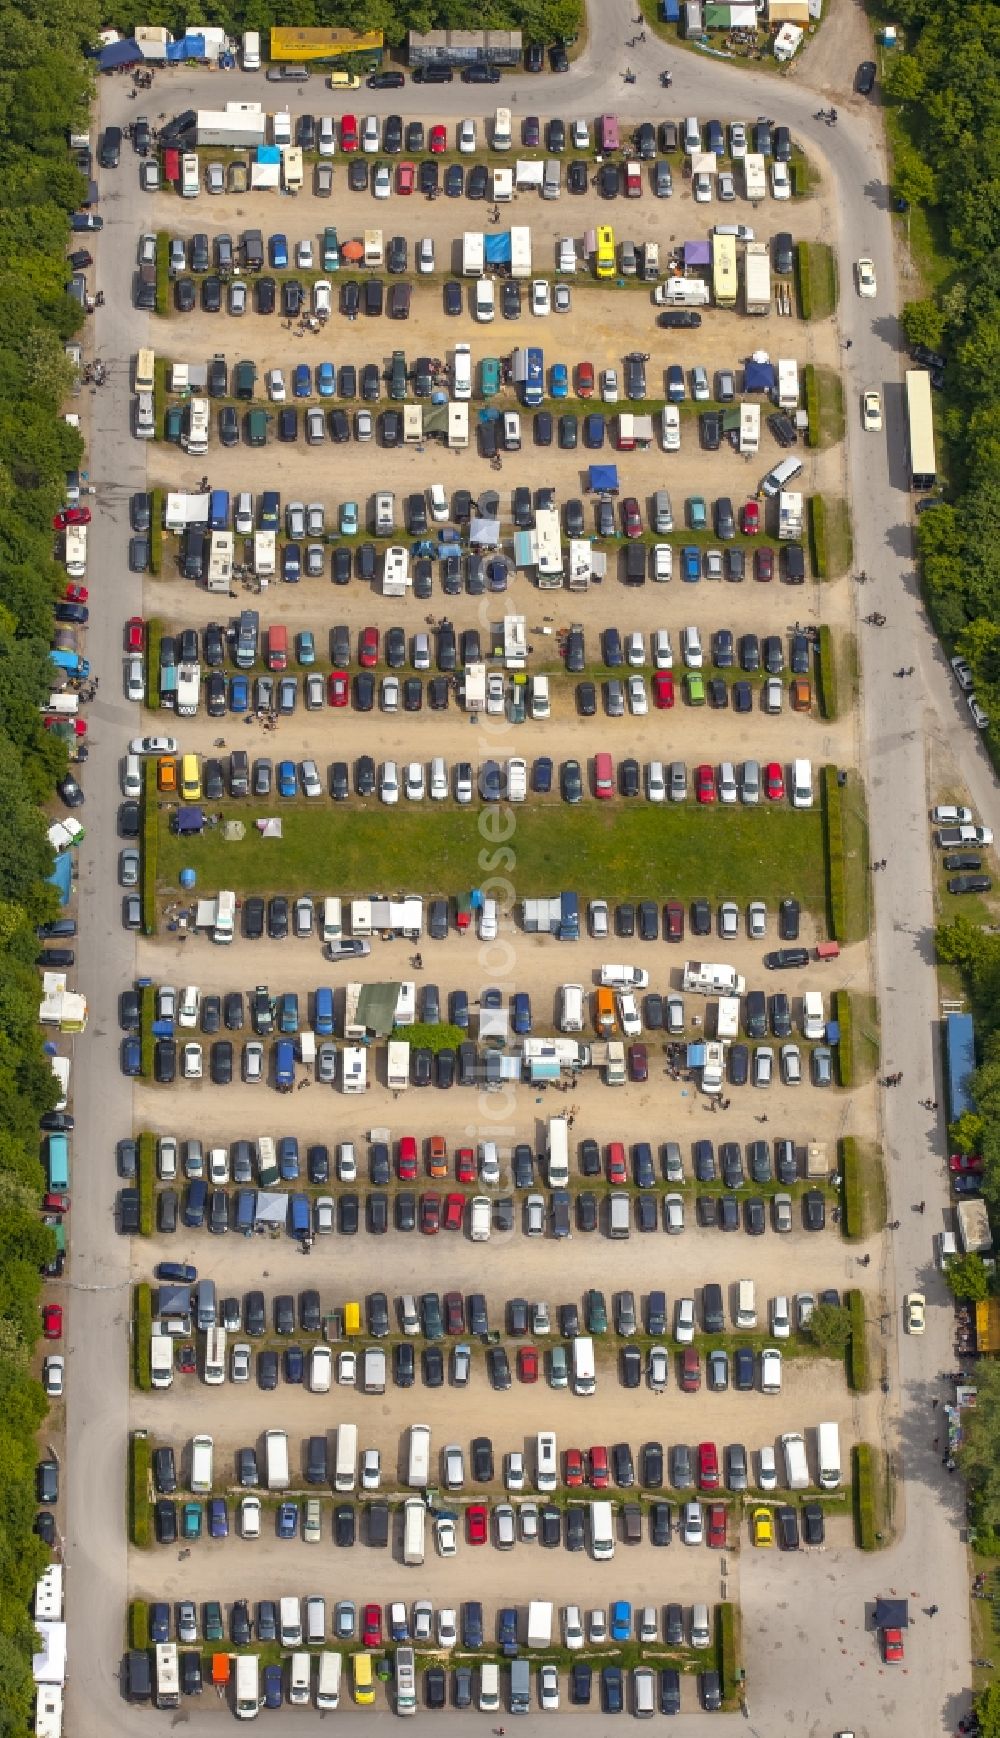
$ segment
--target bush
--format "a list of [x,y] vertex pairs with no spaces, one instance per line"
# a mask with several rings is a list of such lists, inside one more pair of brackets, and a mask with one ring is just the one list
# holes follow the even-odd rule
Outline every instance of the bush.
[[151,985],[144,985],[140,991],[140,1074],[143,1079],[152,1079],[155,1041],[152,1029],[155,1016],[155,988]]
[[128,1644],[130,1648],[144,1650],[148,1649],[150,1645],[148,1603],[144,1600],[136,1599],[129,1602],[128,1613]]
[[837,1060],[840,1086],[848,1090],[853,1084],[853,1045],[852,1006],[849,992],[843,988],[834,992],[832,998],[832,1018],[838,1023],[840,1034],[837,1050]]
[[716,1651],[719,1672],[721,1677],[723,1700],[727,1701],[736,1694],[742,1679],[738,1662],[736,1608],[731,1602],[720,1602],[715,1609]]
[[821,716],[825,719],[835,719],[839,713],[838,690],[838,677],[836,655],[831,629],[826,625],[822,625],[819,630],[817,665],[817,695]]
[[146,1431],[134,1431],[130,1437],[129,1450],[129,1523],[131,1543],[141,1549],[147,1549],[152,1542],[152,1510],[150,1488],[152,1444]]
[[871,1386],[871,1375],[866,1335],[865,1302],[863,1294],[858,1289],[853,1289],[846,1294],[846,1305],[851,1318],[851,1338],[848,1350],[848,1378],[850,1390],[859,1393],[867,1392]]
[[806,445],[812,448],[820,446],[821,420],[819,385],[815,365],[809,362],[804,368],[804,383],[805,405],[808,418],[808,427],[806,437]]
[[413,1048],[426,1048],[435,1054],[446,1049],[457,1049],[467,1035],[462,1029],[446,1023],[432,1024],[417,1023],[410,1026],[401,1028],[394,1027],[391,1035],[393,1040],[402,1040],[410,1043],[412,1052]]
[[832,938],[840,942],[846,941],[847,923],[847,885],[841,789],[837,781],[837,768],[827,765],[822,768],[821,781],[826,858],[830,933]]
[[141,810],[141,889],[143,930],[146,935],[155,935],[157,926],[156,915],[156,894],[158,863],[158,827],[156,765],[154,757],[145,761],[143,796]]
[[152,1389],[151,1366],[152,1295],[150,1285],[144,1281],[136,1285],[134,1295],[133,1336],[133,1366],[135,1385],[141,1391],[146,1392]]
[[829,565],[828,561],[826,515],[826,504],[823,496],[815,495],[809,498],[808,511],[810,552],[816,579],[827,579]]
[[864,1193],[862,1185],[860,1156],[855,1136],[845,1136],[838,1142],[838,1167],[842,1180],[841,1190],[842,1234],[847,1239],[861,1238],[864,1233]]
[[167,232],[157,232],[156,247],[156,314],[161,317],[166,317],[169,312],[170,296],[169,263],[169,237]]
[[139,1234],[148,1238],[154,1232],[156,1137],[151,1131],[144,1131],[139,1134],[138,1146]]
[[163,490],[156,488],[151,493],[150,558],[150,571],[155,576],[159,576],[162,568],[163,550],[163,525],[164,495]]
[[145,663],[147,706],[151,709],[158,710],[160,706],[160,652],[163,629],[163,622],[158,618],[150,618],[146,625],[146,648]]
[[868,1443],[859,1443],[852,1448],[852,1483],[856,1540],[859,1549],[870,1551],[876,1549],[878,1542],[875,1523],[874,1452]]

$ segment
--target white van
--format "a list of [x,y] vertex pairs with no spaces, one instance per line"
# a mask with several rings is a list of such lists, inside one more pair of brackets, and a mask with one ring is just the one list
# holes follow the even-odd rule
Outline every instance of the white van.
[[199,159],[196,152],[188,152],[183,154],[181,161],[181,197],[186,198],[198,197],[200,190],[200,180]]
[[616,1190],[609,1198],[608,1221],[608,1236],[613,1239],[622,1239],[630,1237],[630,1198],[628,1194]]
[[532,719],[547,719],[550,715],[550,689],[548,675],[536,675],[531,678],[530,683],[531,703],[530,707]]
[[279,1637],[281,1646],[290,1648],[300,1646],[302,1642],[302,1620],[300,1602],[297,1596],[286,1595],[280,1598],[279,1609]]
[[122,777],[122,791],[125,798],[136,800],[140,798],[142,793],[142,774],[140,761],[138,755],[128,754],[124,759]]
[[282,1430],[272,1429],[265,1432],[265,1460],[267,1489],[276,1491],[288,1488],[290,1482],[287,1432]]
[[204,1368],[204,1380],[207,1385],[221,1385],[226,1380],[226,1350],[227,1332],[224,1327],[212,1326],[207,1329]]
[[652,1718],[656,1711],[655,1672],[647,1666],[635,1666],[632,1673],[633,1687],[633,1716],[640,1719]]
[[704,1603],[697,1603],[692,1606],[690,1641],[692,1647],[700,1649],[708,1648],[711,1644],[711,1631],[708,1606]]
[[591,1396],[596,1390],[596,1370],[593,1340],[589,1335],[575,1337],[572,1342],[572,1378],[573,1390],[578,1396]]
[[548,1493],[555,1491],[558,1481],[557,1439],[555,1433],[550,1431],[538,1431],[536,1441],[536,1472],[535,1483],[539,1492]]
[[403,1548],[403,1563],[410,1566],[422,1565],[424,1561],[425,1549],[426,1506],[422,1498],[407,1498],[403,1506],[404,1533]]
[[309,1595],[305,1601],[305,1639],[308,1646],[322,1646],[326,1638],[326,1601],[321,1595]]
[[486,1661],[480,1666],[480,1678],[479,1709],[484,1712],[497,1712],[500,1707],[500,1675],[498,1662]]
[[327,1651],[319,1656],[315,1704],[319,1710],[336,1709],[339,1705],[340,1688],[342,1669],[342,1655],[332,1651]]
[[807,1041],[817,1042],[824,1039],[826,1032],[826,1023],[824,1013],[822,993],[817,991],[806,991],[803,996],[803,1035]]
[[592,1554],[595,1560],[607,1560],[613,1558],[615,1551],[614,1527],[612,1503],[606,1499],[590,1503],[591,1542]]
[[213,1481],[214,1444],[212,1436],[205,1434],[198,1434],[192,1440],[190,1488],[194,1494],[206,1494],[211,1492]]
[[244,1720],[257,1717],[260,1704],[259,1669],[259,1660],[256,1654],[237,1655],[235,1667],[234,1706],[236,1718]]
[[512,130],[511,109],[504,107],[498,107],[496,111],[493,130],[493,149],[497,151],[505,151],[511,149],[512,139]]
[[341,1423],[337,1428],[337,1442],[334,1487],[337,1492],[347,1492],[355,1489],[357,1462],[357,1426],[352,1423]]
[[803,461],[796,458],[787,458],[781,461],[762,478],[761,487],[765,496],[771,498],[775,496],[791,482],[803,470]]
[[569,1182],[569,1161],[568,1122],[565,1117],[549,1118],[547,1145],[547,1161],[548,1181],[550,1188],[567,1187]]
[[831,1490],[839,1488],[842,1476],[839,1428],[836,1422],[821,1422],[817,1427],[817,1452],[819,1483],[822,1489]]
[[289,1669],[288,1692],[289,1703],[293,1705],[308,1705],[311,1671],[311,1657],[308,1653],[297,1652],[292,1655]]
[[325,944],[338,943],[343,937],[342,902],[339,897],[326,897],[323,903],[322,928],[322,939]]
[[226,945],[232,942],[235,936],[236,902],[235,890],[220,890],[217,896],[215,921],[212,933],[212,939],[215,944]]
[[243,64],[246,71],[260,70],[260,34],[256,31],[245,31],[243,35]]
[[583,1031],[584,996],[584,987],[579,984],[564,984],[560,988],[559,1028],[564,1033]]
[[457,400],[470,400],[472,393],[472,373],[471,346],[467,343],[460,343],[455,346],[453,361],[454,395]]
[[488,896],[483,899],[480,909],[478,929],[479,939],[485,941],[497,940],[498,931],[498,906],[495,897]]
[[424,1488],[428,1485],[431,1435],[430,1427],[423,1424],[412,1424],[409,1431],[409,1442],[407,1483],[410,1488],[419,1489]]
[[813,787],[811,762],[807,759],[795,759],[792,765],[791,798],[793,807],[807,809],[813,807]]
[[736,1326],[740,1328],[754,1328],[757,1324],[757,1315],[755,1297],[755,1286],[753,1280],[745,1279],[738,1282],[737,1291]]
[[416,1684],[414,1651],[411,1646],[397,1648],[395,1660],[396,1696],[396,1711],[399,1716],[406,1717],[416,1713]]
[[473,296],[474,306],[474,313],[476,320],[482,323],[488,323],[494,321],[496,304],[494,280],[482,276],[475,281]]

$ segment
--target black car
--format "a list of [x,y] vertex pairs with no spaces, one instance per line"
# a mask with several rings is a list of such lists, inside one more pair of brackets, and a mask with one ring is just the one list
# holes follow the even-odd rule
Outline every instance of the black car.
[[778,915],[779,931],[779,936],[782,941],[795,941],[799,938],[800,916],[800,906],[798,900],[787,896],[780,902]]
[[168,1499],[162,1498],[156,1500],[154,1507],[155,1534],[158,1544],[171,1545],[176,1542],[178,1530],[175,1504]]
[[501,298],[501,309],[504,319],[518,319],[521,314],[522,304],[520,283],[516,280],[508,279],[502,283]]
[[675,1715],[680,1712],[681,1698],[680,1672],[675,1668],[665,1668],[660,1671],[660,1685],[659,1704],[661,1715]]
[[477,61],[463,68],[461,75],[462,82],[473,84],[493,84],[500,82],[500,74],[499,69],[491,64]]
[[816,1502],[809,1502],[804,1504],[801,1512],[802,1516],[802,1529],[806,1545],[819,1546],[825,1542],[825,1522],[823,1510],[820,1504]]
[[444,1667],[440,1665],[431,1665],[426,1668],[424,1675],[426,1702],[428,1708],[432,1710],[439,1710],[445,1707],[446,1701],[447,1676]]
[[282,313],[287,318],[297,318],[302,310],[304,299],[302,285],[296,280],[285,280],[281,287]]
[[858,67],[854,86],[859,94],[870,95],[874,87],[877,72],[876,63],[869,61],[863,61]]
[[539,1514],[539,1537],[541,1545],[548,1548],[556,1547],[560,1544],[561,1536],[561,1511],[553,1505],[547,1503],[541,1507]]
[[619,166],[614,162],[604,162],[598,172],[597,185],[601,197],[607,199],[613,199],[618,197],[620,190],[620,173]]
[[[635,1389],[640,1386],[642,1377],[642,1354],[637,1346],[627,1346],[622,1349],[620,1356],[620,1369],[622,1385],[628,1389]],[[631,1457],[626,1445],[618,1445],[629,1453],[629,1460],[627,1464],[631,1466]],[[619,1483],[626,1482],[618,1478]],[[633,1482],[631,1477],[627,1482]]]
[[399,69],[387,69],[370,75],[366,80],[366,86],[370,89],[387,89],[402,88],[405,83],[405,74]]
[[181,1691],[185,1695],[200,1695],[203,1689],[203,1678],[201,1657],[197,1651],[185,1650],[178,1655],[179,1679]]
[[570,1668],[570,1700],[573,1705],[589,1706],[591,1701],[593,1669],[589,1663],[579,1660],[574,1660]]
[[287,937],[289,924],[289,909],[287,897],[282,895],[273,895],[268,902],[268,934],[271,939],[283,939]]
[[472,1441],[472,1475],[475,1482],[484,1483],[492,1483],[494,1476],[494,1457],[492,1441],[489,1437],[479,1436]]
[[692,900],[690,910],[690,924],[692,934],[700,937],[709,936],[712,932],[711,904],[707,899],[698,897]]
[[772,241],[774,270],[781,275],[787,275],[792,272],[794,265],[794,245],[792,236],[790,232],[779,232],[774,237]]
[[809,954],[806,948],[787,948],[771,951],[765,954],[763,963],[767,969],[792,969],[804,967],[809,961]]
[[395,1344],[393,1348],[393,1370],[394,1380],[397,1386],[407,1388],[414,1384],[415,1364],[414,1347],[408,1342],[402,1341]]
[[489,184],[489,172],[484,164],[475,164],[471,169],[468,176],[466,186],[466,196],[472,200],[484,200],[487,195]]
[[253,895],[243,899],[242,926],[244,938],[249,939],[258,939],[263,935],[264,925],[264,901],[261,896]]
[[780,1548],[784,1550],[798,1550],[800,1541],[798,1519],[796,1511],[791,1505],[778,1505],[774,1512]]
[[255,288],[256,309],[259,315],[273,315],[276,305],[276,281],[268,275],[260,278],[257,282]]
[[227,1085],[231,1083],[233,1070],[233,1046],[229,1040],[217,1040],[211,1047],[210,1072],[213,1083],[217,1085]]
[[822,1231],[825,1227],[826,1209],[825,1198],[819,1189],[807,1190],[802,1198],[803,1224],[806,1230],[814,1232]]
[[624,1703],[623,1677],[622,1668],[616,1665],[605,1665],[601,1670],[602,1710],[609,1714],[619,1714],[623,1711]]
[[348,170],[348,184],[351,191],[366,191],[368,187],[369,173],[367,161],[361,158],[353,157]]
[[589,185],[589,165],[583,160],[574,159],[567,166],[566,186],[570,193],[579,195],[587,192]]
[[460,198],[464,193],[465,185],[464,168],[462,164],[454,163],[447,166],[444,178],[444,191],[447,198]]
[[678,309],[661,313],[658,317],[658,323],[660,327],[668,329],[694,329],[699,328],[702,322],[702,316],[698,311],[690,309]]
[[333,1532],[335,1545],[340,1548],[353,1548],[356,1538],[356,1513],[352,1504],[339,1504],[334,1511],[334,1519]]

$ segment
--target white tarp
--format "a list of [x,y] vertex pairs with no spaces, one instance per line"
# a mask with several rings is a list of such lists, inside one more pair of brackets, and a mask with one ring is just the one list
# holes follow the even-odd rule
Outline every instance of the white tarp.
[[255,825],[261,836],[267,838],[282,838],[282,821],[279,817],[258,818]]
[[500,528],[500,521],[496,519],[473,517],[470,524],[469,537],[470,544],[485,547],[499,547],[501,541]]
[[35,1627],[41,1641],[41,1650],[33,1655],[32,1668],[35,1683],[65,1684],[67,1649],[66,1625],[62,1622],[48,1622],[36,1621]]
[[481,1008],[479,1018],[479,1039],[483,1041],[505,1044],[509,1036],[509,1011],[505,1008],[493,1009]]
[[210,495],[184,492],[172,492],[167,494],[164,515],[164,526],[167,531],[182,531],[189,525],[207,525],[210,517]]
[[287,1192],[265,1193],[259,1190],[256,1195],[256,1223],[284,1227],[287,1219],[289,1196]]

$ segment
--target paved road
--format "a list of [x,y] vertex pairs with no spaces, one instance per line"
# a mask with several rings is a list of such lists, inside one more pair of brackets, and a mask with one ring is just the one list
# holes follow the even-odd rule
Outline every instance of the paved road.
[[[956,740],[966,782],[987,820],[994,820],[996,793],[978,744],[972,741],[917,602],[905,476],[899,339],[896,280],[877,113],[848,96],[856,55],[845,57],[842,86],[831,92],[842,114],[836,134],[814,122],[809,60],[787,81],[670,51],[652,41],[631,56],[641,76],[614,92],[621,116],[647,116],[662,107],[654,76],[662,64],[675,70],[670,112],[778,114],[813,151],[825,155],[839,194],[839,235],[849,408],[867,384],[884,386],[888,441],[863,439],[851,414],[847,477],[855,516],[858,564],[878,577],[859,595],[889,617],[890,630],[863,643],[862,756],[869,776],[873,857],[887,857],[889,869],[875,878],[874,958],[881,998],[885,1066],[904,1068],[903,1087],[885,1096],[885,1132],[893,1215],[904,1222],[885,1264],[886,1309],[914,1282],[926,1289],[931,1305],[927,1336],[918,1346],[891,1328],[885,1342],[891,1384],[904,1402],[899,1433],[887,1416],[885,1441],[906,1473],[902,1541],[875,1563],[831,1551],[826,1576],[812,1562],[744,1553],[739,1586],[750,1674],[748,1727],[762,1738],[787,1738],[788,1732],[950,1731],[967,1702],[969,1634],[960,1491],[931,1448],[933,1374],[952,1365],[949,1311],[931,1265],[932,1241],[945,1201],[939,1132],[914,1100],[939,1095],[931,878],[926,825],[925,752],[931,737]],[[119,293],[95,318],[96,352],[112,362],[111,384],[93,402],[93,476],[99,490],[90,568],[104,609],[95,612],[89,651],[104,688],[90,715],[93,751],[88,770],[88,835],[82,855],[81,972],[93,1009],[90,1031],[77,1044],[74,1078],[77,1130],[67,1488],[71,1668],[67,1730],[134,1732],[112,1674],[120,1650],[127,1585],[123,1495],[128,1396],[126,1245],[113,1234],[111,1143],[130,1126],[130,1094],[117,1069],[115,997],[134,969],[133,943],[120,930],[115,880],[117,759],[136,719],[120,697],[120,623],[139,606],[139,586],[125,571],[125,501],[144,480],[144,453],[129,436],[129,361],[149,326],[125,301],[142,209],[131,176],[122,172],[115,195],[101,203],[106,227],[98,248],[98,285]],[[594,10],[589,47],[570,78],[523,80],[514,108],[581,114],[601,111],[630,57],[631,8],[621,3]],[[882,1671],[866,1626],[865,1600],[892,1589],[911,1597],[917,1617],[904,1670]],[[456,85],[433,90],[435,113],[490,112],[497,92]],[[865,252],[875,259],[881,294],[873,307],[853,298],[850,264]],[[102,83],[102,123],[132,118],[124,82]],[[159,77],[154,94],[174,111],[188,101],[188,74]],[[226,99],[261,97],[262,81],[236,74],[224,80]],[[193,1734],[212,1730],[214,1710],[207,1701],[184,1721]],[[315,85],[281,93],[293,111],[314,106]],[[363,108],[385,113],[398,106],[397,93],[374,93]],[[484,1732],[483,1718],[450,1716],[449,1730]],[[300,1721],[287,1712],[269,1718],[269,1731],[291,1731]],[[911,662],[920,675],[897,685],[890,671]],[[391,1715],[364,1716],[365,1729],[386,1729]],[[675,1724],[679,1735],[705,1728],[686,1715]],[[853,21],[836,11],[824,26],[826,34]],[[533,1716],[518,1725],[525,1737],[546,1724]],[[936,1621],[919,1615],[931,1599],[942,1608]],[[923,1645],[923,1627],[932,1620],[934,1647]],[[912,1211],[921,1195],[929,1201],[926,1217]]]

